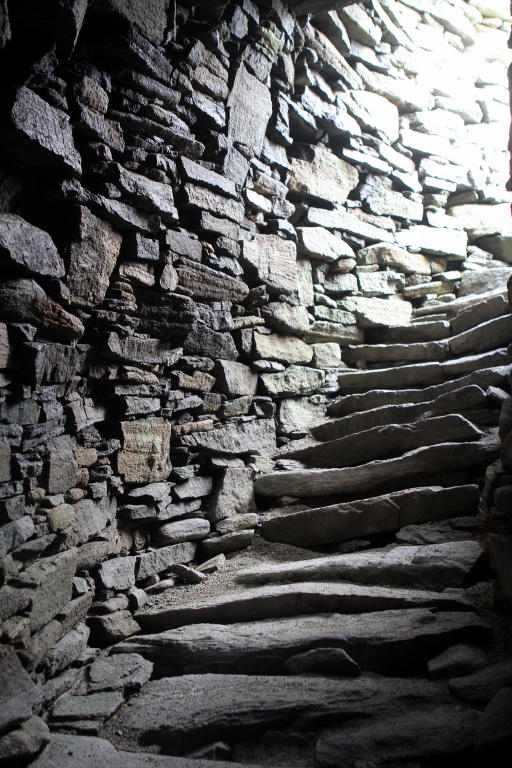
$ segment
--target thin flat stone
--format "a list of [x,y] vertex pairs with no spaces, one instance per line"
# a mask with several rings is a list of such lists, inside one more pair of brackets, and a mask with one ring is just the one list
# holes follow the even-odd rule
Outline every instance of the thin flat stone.
[[345,580],[369,584],[373,583],[409,587],[421,587],[427,589],[443,590],[447,587],[458,587],[481,557],[483,551],[476,541],[464,541],[422,546],[396,546],[391,549],[329,556],[282,564],[264,566],[257,569],[242,571],[235,575],[235,582],[250,585],[266,583],[318,580]]
[[265,586],[245,590],[242,594],[236,593],[173,607],[144,610],[135,615],[144,631],[163,631],[187,625],[213,622],[226,624],[244,621],[254,621],[306,614],[334,612],[339,613],[363,613],[378,610],[425,607],[435,607],[446,610],[464,610],[470,608],[470,603],[460,594],[454,592],[441,595],[429,591],[346,584],[306,582],[291,585]]

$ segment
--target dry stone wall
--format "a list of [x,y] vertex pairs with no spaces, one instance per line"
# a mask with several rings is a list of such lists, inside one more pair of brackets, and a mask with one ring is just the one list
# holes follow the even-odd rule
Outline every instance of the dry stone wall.
[[[280,0],[177,4],[168,1],[53,0],[41,4],[1,2],[3,140],[0,161],[0,417],[0,614],[7,699],[19,691],[17,709],[1,708],[0,732],[17,727],[73,683],[73,669],[92,656],[89,647],[106,646],[140,630],[131,613],[175,579],[199,579],[204,560],[248,546],[259,521],[253,493],[253,476],[273,469],[275,450],[324,420],[329,399],[338,392],[339,369],[374,367],[364,342],[393,339],[388,326],[412,325],[428,317],[433,341],[443,335],[443,321],[436,324],[435,307],[469,294],[503,290],[512,260],[510,197],[505,191],[509,113],[505,72],[508,11],[485,1],[372,0],[330,12],[328,3],[294,3],[295,13]],[[399,353],[405,362],[415,353],[404,346]]]

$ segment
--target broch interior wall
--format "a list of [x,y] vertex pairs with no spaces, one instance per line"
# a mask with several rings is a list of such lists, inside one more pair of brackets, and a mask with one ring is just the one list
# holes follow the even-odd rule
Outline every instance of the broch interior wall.
[[[509,100],[506,77],[509,12],[490,0],[375,0],[353,5],[299,2],[290,10],[282,0],[194,3],[124,0],[1,0],[0,5],[2,140],[0,151],[0,609],[1,632],[0,667],[14,669],[20,681],[19,708],[0,712],[0,739],[67,688],[71,667],[89,660],[92,650],[138,632],[132,613],[163,581],[168,587],[185,566],[250,546],[259,518],[253,490],[254,476],[274,469],[276,451],[323,421],[343,368],[380,367],[367,354],[365,343],[394,340],[387,327],[429,320],[434,341],[444,329],[435,309],[470,294],[503,291],[512,265],[511,195],[506,191]],[[397,358],[410,363],[414,352],[404,348]]]

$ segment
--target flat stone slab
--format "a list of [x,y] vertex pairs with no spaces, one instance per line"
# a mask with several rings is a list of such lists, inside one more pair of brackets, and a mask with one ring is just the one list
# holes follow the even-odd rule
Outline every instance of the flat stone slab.
[[338,768],[360,768],[371,755],[371,765],[376,767],[392,764],[396,765],[395,761],[443,758],[464,752],[472,747],[474,731],[481,714],[475,710],[451,706],[425,709],[415,709],[403,714],[390,716],[367,723],[349,724],[320,739],[316,748],[316,759],[321,766],[332,766]]
[[448,610],[469,610],[471,606],[462,593],[448,591],[444,594],[420,590],[333,583],[298,583],[284,585],[258,587],[235,593],[169,608],[159,608],[137,613],[137,620],[144,631],[162,631],[187,625],[212,622],[226,624],[243,621],[257,621],[272,618],[329,612],[353,613],[428,606]]
[[365,462],[399,455],[405,451],[442,442],[465,441],[478,440],[483,434],[470,422],[460,415],[454,414],[419,421],[415,423],[393,424],[379,426],[335,440],[315,445],[296,451],[287,452],[286,456],[303,462],[306,466],[320,468],[353,466]]
[[[249,765],[230,762],[203,760],[191,760],[184,758],[167,756],[141,752],[130,752],[118,750],[107,739],[87,736],[76,736],[60,734],[52,734],[50,742],[31,765],[35,768],[76,768],[80,765],[89,768],[155,768],[256,768]],[[139,745],[133,744],[134,749]]]
[[318,497],[336,493],[351,494],[363,494],[385,485],[392,485],[395,480],[404,485],[406,481],[418,476],[463,469],[489,464],[499,456],[499,441],[493,438],[487,441],[460,443],[450,442],[415,449],[395,458],[374,461],[354,467],[273,472],[259,477],[255,479],[255,492],[264,496],[277,496],[288,495],[298,497]]
[[379,387],[392,387],[398,389],[408,387],[412,385],[423,385],[441,383],[444,377],[441,365],[437,362],[428,362],[397,367],[362,370],[351,370],[339,374],[338,383],[341,391],[346,390],[368,389]]
[[389,405],[428,402],[433,400],[441,395],[449,393],[470,385],[476,385],[485,390],[490,386],[498,386],[506,381],[511,369],[511,365],[501,365],[473,371],[455,380],[421,389],[407,389],[398,391],[393,389],[374,389],[363,393],[349,394],[341,397],[329,405],[327,411],[328,415],[341,417],[350,414]]
[[[122,743],[136,750],[140,742],[160,746],[164,752],[179,753],[221,739],[232,741],[257,734],[281,724],[293,723],[295,727],[311,728],[316,723],[322,724],[327,716],[355,717],[402,711],[409,706],[411,700],[426,706],[435,701],[440,706],[448,701],[445,689],[437,683],[423,680],[389,679],[363,675],[355,679],[333,679],[322,677],[285,677],[209,674],[205,675],[186,675],[152,681],[105,725],[102,733],[112,739],[114,744],[120,741],[119,732],[123,732]],[[199,768],[225,765],[221,763],[195,763],[188,763]],[[36,763],[36,768],[46,768],[50,763]]]
[[419,587],[438,590],[459,586],[480,558],[482,551],[480,544],[474,541],[462,541],[420,546],[398,546],[391,549],[329,556],[276,565],[271,565],[256,569],[242,571],[235,575],[235,582],[250,585],[283,581],[290,582],[313,580],[348,580],[364,584],[374,583],[396,586]]
[[405,525],[458,516],[462,513],[475,515],[479,498],[478,485],[467,485],[448,488],[438,486],[422,487],[355,501],[302,510],[274,517],[263,522],[261,534],[269,541],[277,541],[300,546],[311,546],[360,538],[377,533],[397,530]]
[[157,674],[179,674],[218,672],[264,674],[281,674],[287,658],[315,647],[338,647],[343,649],[364,669],[379,672],[412,672],[423,670],[427,661],[450,645],[461,642],[480,642],[488,640],[490,631],[486,622],[471,612],[433,612],[425,607],[367,613],[349,614],[333,613],[230,624],[204,624],[190,625],[156,634],[135,636],[117,645],[115,652],[136,652],[154,662]]
[[450,679],[449,684],[451,691],[464,701],[474,705],[479,706],[487,704],[492,698],[501,688],[512,686],[512,660],[509,659],[495,664],[473,673],[461,677],[457,677]]
[[[467,410],[485,407],[488,403],[483,389],[475,384],[470,384],[451,392],[445,392],[430,400],[397,404],[391,398],[391,404],[375,407],[371,410],[350,413],[337,419],[332,419],[310,429],[311,433],[315,438],[323,441],[332,440],[357,432],[361,432],[370,428],[392,424],[401,424],[440,415],[459,413],[463,413]],[[329,412],[332,417],[334,408]]]

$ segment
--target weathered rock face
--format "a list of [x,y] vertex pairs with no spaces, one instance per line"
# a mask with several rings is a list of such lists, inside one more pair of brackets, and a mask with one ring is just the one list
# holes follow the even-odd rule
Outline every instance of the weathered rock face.
[[[7,696],[19,702],[0,706],[0,762],[29,763],[48,741],[47,711],[58,700],[49,728],[95,735],[130,692],[148,681],[152,664],[134,655],[117,665],[102,654],[91,667],[90,648],[125,640],[140,631],[139,613],[146,599],[175,587],[180,596],[224,563],[224,554],[274,541],[354,552],[349,563],[317,563],[319,573],[371,574],[438,590],[474,577],[477,491],[489,462],[498,457],[497,428],[504,442],[499,458],[506,473],[512,469],[509,392],[511,322],[504,296],[512,261],[509,197],[504,188],[508,97],[500,78],[508,15],[493,6],[418,1],[356,4],[310,0],[176,3],[165,0],[55,0],[44,4],[0,1],[0,54],[12,87],[0,94],[5,140],[0,149],[0,628]],[[222,626],[208,639],[187,629],[179,653],[203,656],[206,669],[262,666],[275,651],[280,673],[384,670],[390,648],[417,649],[422,668],[445,643],[487,636],[461,595],[397,595],[368,581],[368,586],[270,590],[251,604],[255,621],[277,620],[233,636]],[[251,686],[244,678],[230,700],[226,680],[199,683],[211,737],[234,703],[240,735],[261,717],[271,728],[282,701],[271,681],[256,684],[253,703],[242,709]],[[284,682],[282,708],[298,715],[355,713],[344,707],[344,692],[299,678],[298,693]],[[369,633],[359,638],[360,618],[340,619],[333,648],[327,620],[289,631],[295,612],[344,611],[349,604],[404,613],[362,620]],[[53,736],[40,764],[110,760],[104,746]],[[397,542],[441,541],[448,549],[367,556],[357,551],[395,535]],[[509,545],[499,529],[488,550],[506,594],[510,593]],[[493,485],[490,517],[508,526],[510,497],[507,475]],[[341,762],[337,731],[316,748],[296,763]],[[112,752],[113,762],[177,767],[172,756]],[[360,723],[350,725],[350,761],[358,762],[360,744],[372,737]],[[204,755],[238,761],[243,747],[214,744]],[[415,762],[418,755],[401,740],[382,759]],[[280,763],[278,746],[265,756],[246,745],[243,762]],[[461,750],[471,713],[455,717]],[[192,718],[184,724],[183,737],[196,747]],[[162,690],[179,707],[185,697],[162,683]],[[442,607],[469,615],[437,620]],[[243,611],[251,599],[216,604]],[[241,650],[235,662],[226,648],[232,640]],[[382,722],[374,733],[387,740],[389,724]],[[369,663],[374,636],[381,649]],[[323,703],[326,689],[337,704]]]

